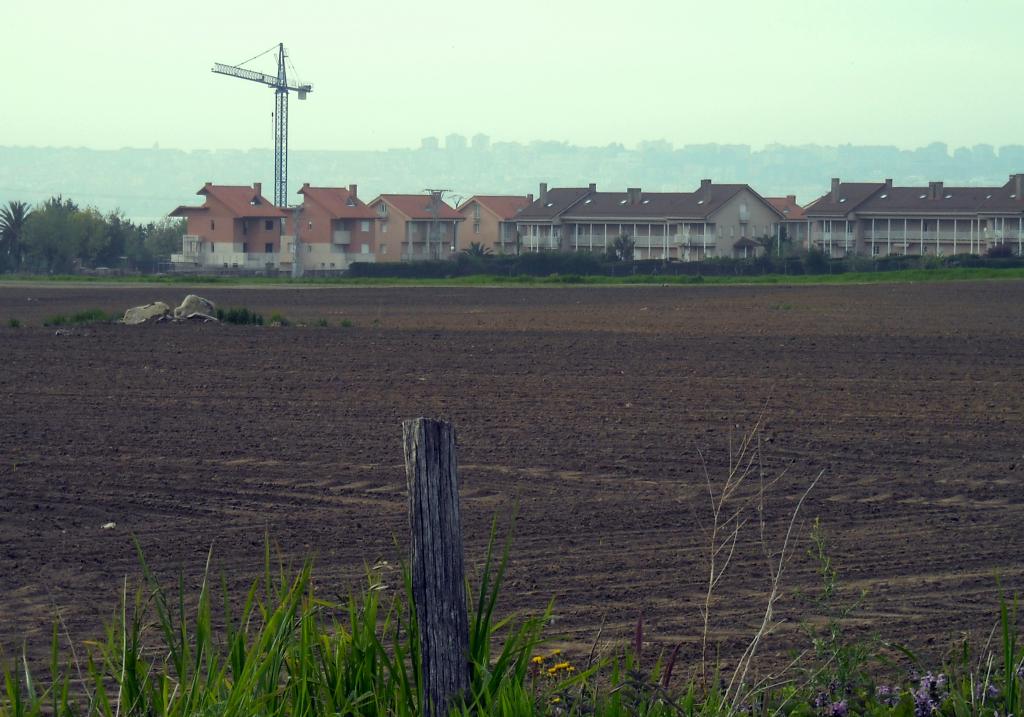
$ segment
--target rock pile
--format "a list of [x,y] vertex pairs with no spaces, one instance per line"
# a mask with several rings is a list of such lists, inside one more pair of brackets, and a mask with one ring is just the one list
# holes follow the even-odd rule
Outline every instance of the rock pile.
[[172,311],[169,305],[161,301],[130,308],[125,313],[121,323],[128,325],[136,325],[151,322],[171,321],[175,322],[196,321],[205,323],[219,321],[215,316],[216,308],[213,302],[200,296],[190,294]]

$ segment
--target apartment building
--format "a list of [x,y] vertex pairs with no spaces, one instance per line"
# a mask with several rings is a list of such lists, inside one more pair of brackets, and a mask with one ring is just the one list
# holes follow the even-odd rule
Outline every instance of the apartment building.
[[809,245],[833,257],[851,256],[980,254],[997,245],[1007,245],[1014,254],[1024,255],[1024,174],[1013,174],[1005,185],[997,187],[949,187],[939,180],[924,186],[904,187],[894,186],[891,179],[875,183],[850,183],[834,177],[829,192],[807,206],[805,212],[809,225]]
[[784,197],[769,197],[765,199],[785,217],[781,223],[782,232],[791,246],[806,248],[810,222],[807,218],[803,208],[797,203],[795,195],[788,195]]
[[516,221],[524,251],[575,251],[606,252],[618,236],[628,236],[634,241],[634,257],[638,259],[672,259],[688,261],[714,257],[752,257],[763,251],[761,239],[766,236],[775,236],[785,215],[746,184],[716,184],[706,178],[695,192],[645,192],[640,188],[630,188],[625,192],[598,192],[595,183],[585,188],[549,188],[541,183],[538,199],[519,213]]
[[477,243],[497,254],[515,254],[518,250],[516,220],[518,213],[533,202],[533,195],[520,196],[498,195],[475,195],[458,206],[458,211],[465,219],[463,234],[464,244]]
[[169,214],[173,217],[186,218],[186,233],[183,238],[181,254],[172,254],[171,260],[176,269],[220,269],[275,270],[279,268],[282,227],[286,214],[263,196],[259,181],[251,186],[215,185],[208,181],[196,194],[205,198],[202,206],[180,206]]
[[[285,224],[287,233],[283,237],[282,265],[289,265],[296,260],[300,263],[301,272],[328,273],[345,270],[353,262],[374,262],[376,258],[376,213],[358,197],[357,184],[351,184],[347,188],[333,187],[314,187],[305,182],[297,193],[302,196],[302,203],[295,212],[290,212]],[[297,249],[295,243],[296,229],[298,237]]]
[[369,204],[377,219],[377,261],[410,261],[451,259],[459,250],[459,226],[466,218],[444,201],[438,193],[432,194],[382,194]]

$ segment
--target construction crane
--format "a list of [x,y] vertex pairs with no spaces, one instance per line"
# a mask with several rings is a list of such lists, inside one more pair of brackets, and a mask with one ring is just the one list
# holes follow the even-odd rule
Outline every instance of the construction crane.
[[[274,122],[275,138],[274,161],[274,205],[281,207],[287,206],[288,197],[287,186],[288,151],[288,102],[289,92],[296,91],[299,99],[304,101],[313,88],[310,84],[290,85],[287,80],[286,63],[287,56],[283,43],[278,44],[278,70],[275,76],[238,66],[215,63],[212,72],[257,82],[275,88],[275,107]],[[272,48],[256,58],[272,51]]]

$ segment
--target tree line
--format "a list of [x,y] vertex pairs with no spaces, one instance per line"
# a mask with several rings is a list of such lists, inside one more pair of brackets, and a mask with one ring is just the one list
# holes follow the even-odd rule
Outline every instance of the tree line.
[[93,207],[81,207],[73,201],[57,195],[33,207],[23,201],[11,201],[0,208],[0,273],[65,274],[104,267],[117,271],[151,273],[159,270],[160,263],[168,261],[170,254],[179,251],[185,228],[184,220],[165,219],[155,222],[137,223],[127,219],[119,210],[104,214]]

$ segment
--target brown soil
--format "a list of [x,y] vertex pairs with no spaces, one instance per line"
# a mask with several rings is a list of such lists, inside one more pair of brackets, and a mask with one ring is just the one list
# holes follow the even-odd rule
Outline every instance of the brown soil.
[[[846,601],[868,590],[855,624],[937,656],[961,630],[987,634],[997,609],[997,575],[1008,590],[1024,588],[1024,432],[1024,320],[1024,282],[895,286],[498,289],[210,289],[199,292],[224,306],[242,306],[311,323],[325,317],[331,327],[241,327],[216,325],[90,326],[57,331],[40,326],[46,316],[97,307],[113,311],[157,299],[179,302],[187,287],[4,286],[0,292],[0,646],[8,658],[27,640],[33,654],[45,653],[52,620],[59,610],[76,642],[93,637],[112,613],[125,579],[138,576],[133,535],[157,571],[196,583],[212,545],[215,569],[237,585],[259,577],[265,533],[289,559],[316,554],[318,587],[325,596],[348,594],[375,560],[399,561],[407,528],[399,422],[419,414],[449,417],[458,425],[467,560],[479,566],[491,518],[520,508],[504,610],[540,611],[555,598],[554,636],[585,651],[605,619],[603,639],[622,639],[641,611],[654,643],[685,642],[689,659],[696,655],[709,510],[700,450],[714,482],[727,471],[729,447],[767,405],[762,433],[765,474],[787,473],[768,496],[767,541],[776,548],[795,502],[814,475],[825,473],[805,507],[779,611],[793,622],[813,613],[794,593],[819,585],[806,551],[810,518],[819,517],[828,533]],[[728,661],[760,619],[768,573],[755,521],[749,525],[713,610],[713,634]],[[792,627],[771,649],[802,643]],[[8,317],[21,319],[24,328],[7,329]]]

